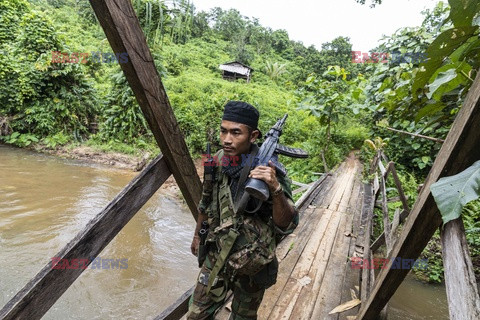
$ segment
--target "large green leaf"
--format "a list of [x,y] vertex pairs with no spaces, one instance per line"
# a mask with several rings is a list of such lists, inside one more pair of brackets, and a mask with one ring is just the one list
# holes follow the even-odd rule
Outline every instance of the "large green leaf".
[[429,91],[426,96],[430,99],[433,97],[435,100],[440,101],[443,95],[453,90],[459,86],[459,85],[466,84],[468,80],[467,76],[470,72],[472,68],[470,65],[464,62],[454,63],[443,66],[437,70],[437,73],[431,78],[435,79],[429,86]]
[[428,91],[427,96],[430,100],[432,96],[440,86],[449,82],[457,77],[456,69],[452,68],[444,72],[439,73],[438,77],[436,78],[434,82],[429,85],[429,93]]
[[480,2],[477,0],[449,0],[450,8],[451,6],[450,14],[449,18],[453,21],[455,27],[470,26],[472,25],[472,21],[474,17],[480,10]]
[[450,221],[458,218],[461,214],[463,206],[469,202],[476,199],[480,196],[480,161],[476,161],[473,165],[460,173],[456,175],[439,179],[437,182],[431,185],[430,189],[440,212],[441,213],[444,224]]
[[423,117],[431,115],[436,113],[444,109],[446,106],[443,102],[439,101],[435,101],[429,103],[424,107],[418,111],[417,115],[415,117],[415,122],[419,122]]
[[453,28],[445,31],[436,38],[428,48],[426,52],[428,59],[426,62],[421,64],[415,78],[412,88],[412,92],[415,100],[417,97],[417,91],[424,88],[424,87],[437,70],[443,63],[445,58],[452,54],[455,50],[461,46],[478,30],[478,26],[468,27]]

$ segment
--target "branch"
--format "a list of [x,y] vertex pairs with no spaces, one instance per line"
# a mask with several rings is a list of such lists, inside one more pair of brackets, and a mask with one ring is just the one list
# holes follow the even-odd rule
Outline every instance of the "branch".
[[435,138],[419,134],[411,133],[406,131],[394,129],[395,128],[385,127],[388,130],[400,133],[410,135],[416,137],[422,138],[433,141],[437,143],[443,143],[444,141],[444,140],[437,138]]

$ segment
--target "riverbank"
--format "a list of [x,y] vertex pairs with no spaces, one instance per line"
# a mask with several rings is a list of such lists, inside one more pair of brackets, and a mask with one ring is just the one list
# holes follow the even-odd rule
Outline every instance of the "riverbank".
[[132,171],[141,171],[145,166],[151,157],[151,153],[146,153],[142,156],[137,156],[116,152],[105,152],[92,147],[81,145],[77,146],[71,145],[62,146],[54,148],[49,148],[43,145],[37,144],[30,148],[31,150],[52,155],[62,158],[80,160],[105,165],[116,168]]
[[[83,145],[68,144],[63,146],[58,146],[54,148],[49,148],[42,144],[33,144],[24,148],[17,147],[9,144],[3,144],[13,148],[25,149],[54,156],[64,159],[78,160],[88,163],[97,164],[121,170],[137,172],[141,171],[156,155],[149,152],[138,151],[140,155],[135,155],[118,152],[104,151],[99,148]],[[164,183],[160,189],[170,196],[175,198],[185,205],[181,192],[172,174]],[[203,171],[201,159],[194,159],[194,164],[198,174],[202,179],[203,175]]]

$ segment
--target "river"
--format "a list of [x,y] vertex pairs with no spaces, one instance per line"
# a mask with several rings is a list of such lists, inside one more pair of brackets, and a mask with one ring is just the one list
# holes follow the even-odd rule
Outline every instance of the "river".
[[[66,160],[25,150],[0,145],[0,307],[6,303],[43,267],[103,208],[129,183],[136,173],[73,160]],[[43,319],[109,319],[113,318],[150,319],[157,315],[194,284],[198,270],[195,257],[190,254],[190,243],[195,223],[186,206],[160,189],[98,256],[103,259],[127,259],[125,268],[93,269],[89,266],[48,312]],[[426,285],[409,276],[396,293],[389,305],[389,319],[448,319],[445,289],[443,285]]]

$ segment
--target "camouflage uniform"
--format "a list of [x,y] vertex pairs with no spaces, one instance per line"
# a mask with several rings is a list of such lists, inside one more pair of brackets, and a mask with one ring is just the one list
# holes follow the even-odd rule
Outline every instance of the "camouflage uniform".
[[[221,247],[218,234],[211,232],[222,224],[221,220],[222,205],[216,207],[206,203],[205,192],[199,205],[199,209],[208,215],[209,231],[207,242],[210,243],[207,256],[202,266],[194,292],[191,298],[187,319],[214,319],[214,314],[223,304],[228,290],[232,290],[234,294],[232,305],[232,314],[230,318],[238,320],[247,319],[255,319],[266,288],[270,287],[276,282],[278,263],[276,257],[253,275],[232,274],[231,269],[227,264],[218,274],[215,280],[211,281],[211,289],[207,294],[207,288],[209,281],[209,276],[218,258]],[[261,226],[270,229],[275,238],[273,242],[275,247],[277,241],[286,234],[291,233],[298,223],[298,213],[291,224],[283,231],[273,224],[272,215],[272,196],[262,204],[259,210],[252,214],[244,213]],[[214,190],[220,190],[220,192],[214,192],[213,201],[218,200],[217,204],[222,201],[222,189],[226,185],[221,183],[225,177],[221,170],[217,170],[217,178],[214,184]],[[281,186],[289,204],[294,207],[289,178],[276,175]],[[231,252],[236,252],[240,244],[246,241],[244,235],[240,234]],[[228,194],[231,188],[226,186]],[[230,195],[229,208],[232,203]]]

